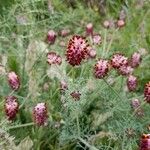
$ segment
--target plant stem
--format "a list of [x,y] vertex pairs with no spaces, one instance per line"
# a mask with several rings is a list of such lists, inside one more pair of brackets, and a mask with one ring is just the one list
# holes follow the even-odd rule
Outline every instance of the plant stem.
[[79,141],[86,145],[89,149],[90,150],[99,150],[94,146],[90,145],[88,142],[83,139],[83,138],[80,137],[77,139],[81,140]]
[[20,125],[13,126],[8,128],[8,130],[10,130],[20,128],[24,127],[33,126],[35,124],[33,122],[29,123]]
[[122,96],[121,98],[120,96],[109,84],[104,78],[103,80],[108,86],[116,95],[120,100],[123,100]]
[[77,127],[78,132],[78,136],[80,136],[80,126],[79,121],[78,112],[76,115]]

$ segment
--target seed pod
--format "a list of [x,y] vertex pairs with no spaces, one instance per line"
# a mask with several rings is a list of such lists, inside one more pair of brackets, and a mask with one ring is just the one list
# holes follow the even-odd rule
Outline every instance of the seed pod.
[[94,69],[94,73],[95,77],[99,79],[104,78],[107,74],[109,70],[109,64],[107,60],[100,59],[95,65]]
[[137,77],[133,76],[134,75],[129,75],[127,79],[127,86],[130,92],[131,91],[135,91],[137,86]]
[[150,104],[150,81],[145,85],[144,94],[144,95],[146,102]]
[[73,66],[80,65],[82,60],[83,60],[87,57],[88,53],[89,46],[87,42],[84,37],[75,35],[75,36],[72,37],[69,42],[67,49],[66,55],[68,63]]
[[37,125],[42,126],[47,124],[48,115],[47,114],[47,107],[45,103],[39,103],[34,107],[33,111],[33,115],[34,121]]
[[6,96],[5,106],[4,104],[6,116],[8,117],[8,120],[13,120],[15,118],[19,108],[19,106],[17,98],[14,96],[8,96],[7,98]]
[[16,91],[19,89],[20,85],[20,81],[18,76],[15,72],[11,71],[13,72],[9,72],[8,75],[8,81],[11,88]]
[[56,35],[55,31],[51,30],[49,30],[47,35],[47,39],[48,43],[53,44],[54,44],[56,39]]

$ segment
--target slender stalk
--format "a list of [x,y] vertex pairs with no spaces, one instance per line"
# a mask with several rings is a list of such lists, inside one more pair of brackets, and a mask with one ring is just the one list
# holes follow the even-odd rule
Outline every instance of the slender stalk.
[[78,136],[80,136],[80,127],[78,114],[77,112],[76,116],[77,128],[78,132]]
[[13,126],[8,128],[8,130],[10,130],[20,128],[24,127],[33,126],[35,124],[32,122],[30,123],[28,123],[20,125]]
[[79,137],[78,140],[84,144],[90,149],[88,150],[98,150],[95,146],[91,145],[85,140],[83,138]]
[[123,100],[123,98],[113,89],[105,79],[102,80],[108,85],[108,86],[115,94],[120,100]]

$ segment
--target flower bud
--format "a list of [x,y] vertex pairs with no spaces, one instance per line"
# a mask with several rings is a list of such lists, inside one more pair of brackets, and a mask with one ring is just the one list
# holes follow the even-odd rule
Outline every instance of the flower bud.
[[131,91],[135,91],[135,90],[137,86],[137,77],[133,76],[134,75],[129,75],[127,81],[127,86],[130,92]]
[[109,70],[109,64],[107,60],[103,60],[101,59],[95,64],[94,71],[95,77],[99,79],[104,78],[107,74]]
[[68,86],[66,82],[67,81],[62,80],[60,83],[60,87],[61,93],[66,92],[64,91],[68,89]]
[[49,30],[47,35],[47,39],[48,43],[53,44],[55,43],[56,38],[56,34],[53,30]]
[[63,29],[62,31],[61,29],[60,35],[63,37],[65,37],[69,35],[70,34],[70,30],[68,29]]
[[5,106],[4,104],[6,116],[8,117],[8,120],[13,120],[15,118],[19,108],[19,105],[16,97],[14,96],[8,96],[7,98],[6,96]]
[[19,89],[20,85],[20,81],[18,75],[16,75],[16,73],[12,71],[13,72],[9,72],[8,75],[8,81],[11,88],[16,91]]
[[39,103],[34,107],[33,114],[34,121],[37,125],[42,126],[47,124],[48,117],[47,112],[47,107],[45,103]]
[[150,80],[145,86],[144,92],[144,96],[147,103],[150,103]]
[[93,24],[92,23],[88,23],[86,27],[86,34],[89,35],[93,35]]

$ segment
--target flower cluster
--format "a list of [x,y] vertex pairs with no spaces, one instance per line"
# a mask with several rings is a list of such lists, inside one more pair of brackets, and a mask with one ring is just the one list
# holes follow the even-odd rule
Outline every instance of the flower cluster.
[[144,93],[145,101],[146,99],[147,103],[150,103],[150,82],[149,82],[145,85]]
[[143,134],[140,141],[140,146],[139,150],[150,150],[150,134]]
[[68,63],[73,66],[80,65],[82,60],[84,60],[86,57],[88,53],[89,46],[88,44],[86,39],[85,41],[85,38],[81,36],[76,35],[72,37],[69,42],[67,49],[66,55]]

